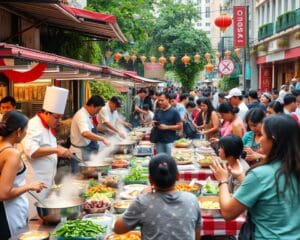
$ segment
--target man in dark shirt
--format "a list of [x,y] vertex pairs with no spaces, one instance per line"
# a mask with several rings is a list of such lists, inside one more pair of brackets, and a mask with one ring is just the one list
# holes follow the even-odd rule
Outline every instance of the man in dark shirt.
[[250,90],[248,94],[249,104],[247,106],[249,109],[254,108],[261,108],[265,113],[266,111],[266,107],[263,103],[259,102],[258,98],[258,94],[257,91],[253,90]]
[[158,153],[165,153],[171,156],[171,152],[173,145],[173,143],[176,139],[176,130],[182,130],[182,122],[178,111],[170,105],[169,100],[169,95],[166,93],[160,93],[158,97],[158,101],[160,108],[155,113],[153,121],[154,127],[157,127],[159,129],[158,136],[159,141],[155,145]]

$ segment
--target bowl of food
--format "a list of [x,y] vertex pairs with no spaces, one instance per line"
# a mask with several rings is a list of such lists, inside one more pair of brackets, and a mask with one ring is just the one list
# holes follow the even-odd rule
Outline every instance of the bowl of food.
[[113,169],[120,168],[128,168],[129,164],[128,160],[118,159],[114,160],[112,163],[112,167]]
[[106,162],[97,162],[87,161],[84,163],[80,163],[79,165],[80,173],[86,178],[98,178],[98,173],[100,173],[103,175],[107,175],[108,172],[110,168],[110,164]]
[[114,209],[117,214],[121,214],[125,212],[132,202],[131,200],[118,200],[120,201],[116,201],[113,205]]
[[199,204],[202,218],[203,217],[210,217],[219,218],[223,216],[221,214],[220,211],[219,196],[200,196],[198,199]]
[[105,237],[105,240],[141,240],[141,233],[139,232],[133,231],[129,231],[131,232],[128,232],[124,234],[120,234],[112,233]]
[[29,231],[21,234],[18,236],[18,240],[47,240],[51,237],[50,236],[49,232],[45,231],[41,231],[33,230],[34,231]]
[[201,167],[205,168],[209,168],[215,158],[216,160],[217,158],[216,156],[208,155],[203,155],[203,157],[199,159],[198,158],[198,163]]
[[120,181],[120,177],[116,175],[110,175],[103,177],[102,182],[105,186],[115,188],[119,187],[118,186]]
[[218,182],[216,181],[211,181],[207,182],[203,185],[201,193],[202,193],[202,195],[206,196],[215,195],[219,195],[219,191]]
[[175,147],[178,148],[186,148],[190,146],[191,144],[191,140],[185,139],[186,138],[182,138],[176,141],[175,142]]
[[114,154],[113,157],[115,160],[130,160],[133,156],[134,155],[128,154]]
[[210,147],[211,145],[211,143],[210,142],[206,140],[195,139],[193,140],[192,141],[193,146],[197,148],[198,147]]
[[192,193],[196,195],[197,196],[199,195],[201,190],[201,186],[195,184],[191,186],[190,187],[189,183],[185,182],[180,182],[176,183],[175,187],[177,191],[183,191]]
[[105,201],[100,200],[100,201],[93,200],[91,201],[86,201],[83,206],[84,211],[91,214],[92,213],[103,213],[110,209],[111,205],[111,204]]

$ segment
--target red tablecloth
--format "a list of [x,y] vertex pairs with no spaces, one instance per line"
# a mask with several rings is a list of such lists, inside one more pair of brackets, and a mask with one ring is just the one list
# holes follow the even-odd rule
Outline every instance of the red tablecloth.
[[180,180],[189,181],[195,178],[199,180],[205,180],[209,177],[211,177],[211,179],[215,179],[211,170],[207,168],[208,169],[201,168],[201,169],[190,171],[179,171],[179,178]]
[[233,220],[227,221],[222,218],[206,218],[202,217],[201,230],[202,228],[201,235],[201,236],[205,235],[220,236],[237,236],[241,227],[246,220],[246,218],[244,215],[240,215],[239,217]]

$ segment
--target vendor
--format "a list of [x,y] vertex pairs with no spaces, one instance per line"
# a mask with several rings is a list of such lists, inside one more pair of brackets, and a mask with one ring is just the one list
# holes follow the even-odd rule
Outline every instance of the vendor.
[[124,130],[123,132],[118,126],[120,124],[126,127],[131,127],[130,123],[123,120],[119,115],[117,109],[121,107],[122,103],[121,97],[117,96],[113,96],[106,104],[101,110],[97,116],[98,122],[99,120],[98,130],[103,133],[107,134],[118,134],[120,137],[125,138]]
[[60,119],[64,113],[68,95],[68,91],[67,89],[51,86],[52,87],[47,87],[43,105],[42,111],[36,114],[33,118],[29,120],[27,133],[22,142],[25,152],[29,158],[31,165],[38,180],[44,182],[48,188],[44,191],[40,193],[40,198],[43,199],[48,195],[52,185],[54,184],[54,178],[56,174],[57,166],[57,157],[71,158],[71,153],[69,149],[57,145],[54,128],[58,125]]
[[[90,154],[94,152],[98,152],[99,148],[98,140],[102,142],[106,145],[110,145],[110,141],[107,139],[97,134],[96,127],[92,119],[98,114],[101,109],[105,104],[104,100],[101,96],[93,95],[81,109],[77,111],[72,120],[71,127],[71,133],[70,137],[71,143],[71,151],[79,158],[85,161],[89,159]],[[71,159],[72,174],[78,172],[78,163],[75,159]]]

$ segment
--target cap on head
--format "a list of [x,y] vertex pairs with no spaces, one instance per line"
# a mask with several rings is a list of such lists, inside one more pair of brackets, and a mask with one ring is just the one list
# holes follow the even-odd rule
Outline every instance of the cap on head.
[[229,99],[233,97],[238,97],[243,96],[241,90],[238,88],[234,88],[230,90],[228,95],[224,97],[227,99]]

